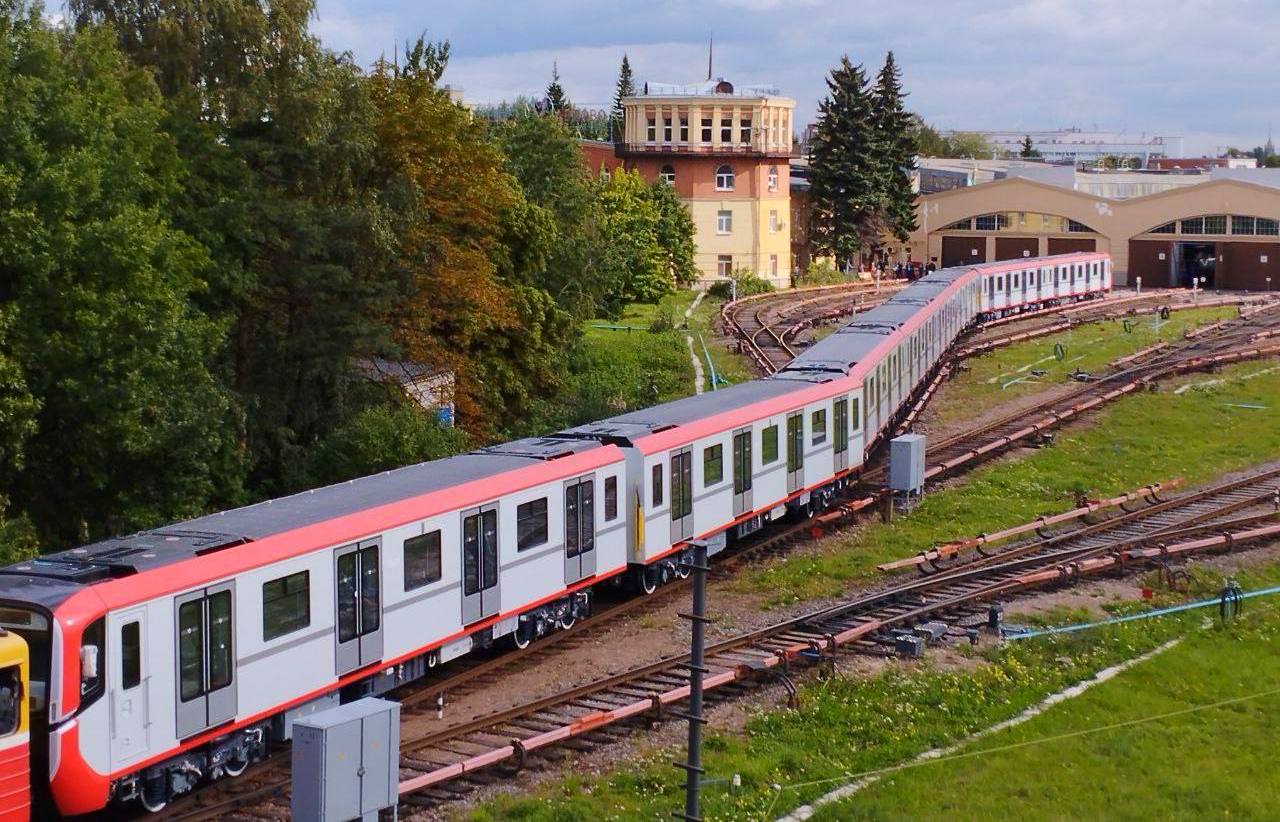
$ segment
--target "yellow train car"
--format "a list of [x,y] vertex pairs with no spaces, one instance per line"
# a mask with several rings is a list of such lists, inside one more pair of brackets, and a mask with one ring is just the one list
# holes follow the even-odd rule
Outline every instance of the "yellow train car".
[[0,629],[0,822],[25,822],[31,818],[31,792],[29,750],[30,737],[28,704],[29,700],[29,658],[27,643],[15,633]]

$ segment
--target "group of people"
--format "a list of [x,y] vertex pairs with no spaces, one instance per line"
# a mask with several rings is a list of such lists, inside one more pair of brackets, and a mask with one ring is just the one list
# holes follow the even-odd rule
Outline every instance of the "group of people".
[[931,258],[928,264],[913,260],[909,260],[905,262],[896,262],[890,267],[887,257],[883,257],[876,264],[881,279],[904,279],[912,282],[938,269],[936,258]]

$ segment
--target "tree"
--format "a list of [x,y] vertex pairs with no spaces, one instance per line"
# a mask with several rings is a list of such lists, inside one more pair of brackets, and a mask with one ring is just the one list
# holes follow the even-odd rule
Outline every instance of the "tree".
[[675,282],[672,270],[672,254],[660,244],[658,231],[662,220],[660,209],[648,186],[637,172],[620,169],[599,183],[599,193],[602,255],[598,264],[611,286],[604,296],[604,308],[609,315],[614,316],[629,302],[654,302],[674,288]]
[[624,121],[624,112],[623,99],[635,95],[636,91],[631,68],[627,54],[625,52],[620,66],[613,104],[611,122],[614,141],[621,141]]
[[442,425],[426,410],[404,399],[398,402],[372,406],[354,415],[334,429],[328,437],[307,453],[305,471],[308,485],[315,486],[348,480],[429,460],[443,458],[460,452],[468,448],[468,438],[463,430]]
[[422,77],[423,81],[432,85],[437,85],[447,65],[451,48],[449,41],[427,42],[424,31],[413,44],[406,41],[404,63],[403,67],[398,68],[399,73],[404,76]]
[[959,131],[951,134],[946,138],[948,151],[946,156],[954,158],[987,159],[991,158],[993,153],[993,147],[980,133]]
[[161,127],[166,113],[151,75],[128,64],[107,29],[86,29],[68,36],[50,29],[35,9],[24,18],[0,15],[0,234],[0,313],[5,319],[0,365],[7,372],[1,400],[15,416],[0,428],[8,444],[10,510],[31,518],[47,547],[122,532],[204,512],[213,504],[237,499],[242,471],[234,437],[241,423],[230,397],[210,371],[225,329],[194,308],[193,297],[204,289],[209,260],[204,248],[169,222],[183,174],[173,142]]
[[1034,148],[1033,142],[1030,136],[1025,135],[1021,145],[1019,156],[1025,159],[1037,158],[1041,157],[1040,152]]
[[899,70],[892,51],[889,51],[871,94],[872,116],[878,150],[876,156],[880,163],[881,184],[885,203],[885,221],[895,237],[904,243],[917,226],[916,213],[916,193],[913,189],[910,173],[916,168],[917,143],[911,116],[905,109]]
[[861,65],[854,66],[845,55],[826,80],[829,93],[820,103],[815,133],[810,149],[811,220],[810,233],[816,251],[833,255],[840,264],[847,265],[863,246],[877,243],[882,226],[886,202],[876,157],[876,134],[871,114],[872,106],[866,75]]
[[655,228],[655,239],[662,255],[665,268],[677,286],[690,286],[697,280],[698,272],[694,259],[695,247],[694,237],[695,231],[692,216],[688,208],[679,198],[671,186],[660,180],[650,184],[649,197],[656,207],[657,217]]
[[911,118],[919,156],[930,157],[951,157],[949,142],[938,131],[928,124],[917,114],[912,114]]
[[553,61],[552,78],[546,90],[546,98],[551,111],[558,114],[571,108],[571,104],[561,85],[557,64]]

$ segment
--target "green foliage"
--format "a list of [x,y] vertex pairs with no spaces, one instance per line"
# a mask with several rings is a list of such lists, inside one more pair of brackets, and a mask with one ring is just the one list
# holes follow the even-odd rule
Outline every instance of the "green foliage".
[[877,155],[878,137],[874,122],[872,94],[863,66],[851,64],[846,54],[827,79],[828,95],[819,103],[819,114],[810,148],[811,213],[809,235],[816,253],[833,255],[839,263],[849,262],[860,249],[877,244],[884,225],[888,199],[883,182],[883,164]]
[[708,291],[710,295],[724,299],[739,299],[749,296],[771,292],[775,289],[769,281],[757,275],[754,271],[744,268],[732,270],[728,281],[720,281],[713,284]]
[[449,456],[465,450],[469,444],[465,431],[440,424],[431,413],[407,401],[373,406],[353,415],[338,426],[318,446],[307,453],[305,461],[304,480],[309,485],[339,482],[420,462]]
[[627,54],[624,53],[621,63],[611,111],[611,123],[612,139],[621,140],[624,117],[623,99],[635,95],[636,91],[632,70]]
[[546,89],[546,99],[551,111],[555,113],[569,110],[572,106],[560,82],[557,64],[553,62],[552,78]]
[[694,260],[695,247],[694,238],[695,229],[689,209],[678,197],[672,187],[659,180],[650,185],[648,195],[656,208],[657,214],[655,236],[666,270],[677,286],[689,286],[697,280],[698,272]]
[[24,19],[0,18],[0,210],[0,309],[7,325],[0,364],[6,371],[5,451],[16,455],[12,442],[26,436],[21,468],[8,487],[12,508],[30,518],[47,544],[109,534],[204,511],[210,500],[233,500],[238,494],[237,415],[226,391],[208,368],[223,338],[220,324],[193,309],[192,298],[204,290],[210,263],[206,250],[170,223],[173,201],[181,183],[181,165],[171,139],[163,132],[164,109],[149,74],[128,64],[105,30],[88,29],[63,38],[34,15]]
[[839,271],[827,260],[817,260],[811,262],[806,270],[796,276],[796,286],[804,286],[837,284],[849,281],[849,278]]
[[889,51],[872,92],[872,117],[875,130],[880,170],[886,201],[884,218],[888,228],[900,242],[905,242],[917,226],[916,213],[916,194],[913,190],[910,173],[915,169],[915,159],[918,149],[911,116],[904,108],[905,94],[902,89],[899,69],[895,61],[893,51]]
[[[599,264],[605,281],[612,285],[604,296],[602,305],[608,316],[614,316],[623,305],[633,302],[654,302],[675,288],[679,269],[685,262],[679,250],[670,247],[671,236],[692,238],[692,222],[683,206],[672,207],[666,199],[660,201],[657,187],[646,184],[638,172],[620,169],[598,184],[601,253]],[[671,224],[678,220],[685,221],[679,227]]]
[[990,159],[993,154],[993,146],[979,133],[962,131],[953,133],[946,138],[947,142],[946,154],[941,156],[957,158]]
[[1020,148],[1019,156],[1025,159],[1038,158],[1042,155],[1035,149],[1031,136],[1025,135]]

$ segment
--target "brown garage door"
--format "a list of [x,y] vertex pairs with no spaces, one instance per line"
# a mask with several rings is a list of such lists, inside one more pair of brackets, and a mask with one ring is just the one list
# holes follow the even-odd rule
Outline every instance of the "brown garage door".
[[995,261],[1002,261],[1038,256],[1039,242],[1037,238],[1005,237],[997,237],[995,245]]
[[985,262],[985,249],[986,241],[984,237],[943,237],[942,246],[942,267],[947,268]]
[[1266,277],[1270,277],[1270,287],[1280,290],[1280,243],[1244,242],[1218,243],[1217,249],[1221,259],[1217,266],[1215,279],[1217,288],[1240,290],[1267,290],[1268,284]]
[[[1143,285],[1151,287],[1168,287],[1170,283],[1170,272],[1173,258],[1172,249],[1173,241],[1161,240],[1130,240],[1129,244],[1128,283],[1135,284],[1137,277],[1141,277]],[[1164,259],[1159,258],[1164,254]]]
[[1053,255],[1084,252],[1096,252],[1096,240],[1092,238],[1049,238],[1048,243],[1048,254]]

